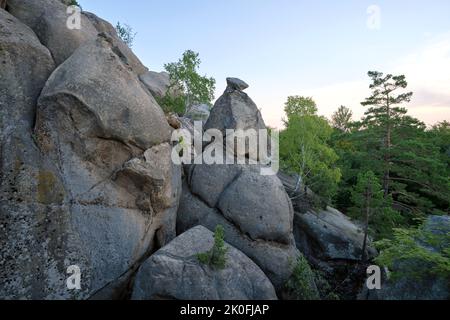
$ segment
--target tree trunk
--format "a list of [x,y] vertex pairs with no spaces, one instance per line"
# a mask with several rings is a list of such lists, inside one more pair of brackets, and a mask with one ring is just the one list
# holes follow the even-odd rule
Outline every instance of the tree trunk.
[[367,254],[366,253],[367,249],[367,245],[369,226],[370,209],[371,197],[371,189],[370,186],[366,193],[365,220],[364,235],[364,239],[362,249],[362,262],[366,262],[367,258]]
[[386,149],[384,157],[384,168],[383,185],[384,195],[385,199],[389,194],[390,180],[390,160],[391,138],[392,131],[391,126],[391,115],[390,104],[389,100],[390,98],[388,93],[387,96],[387,124],[385,142],[385,149]]

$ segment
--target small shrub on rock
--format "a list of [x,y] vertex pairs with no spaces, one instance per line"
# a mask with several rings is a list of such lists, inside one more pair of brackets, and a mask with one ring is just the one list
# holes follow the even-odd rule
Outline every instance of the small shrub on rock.
[[220,270],[225,268],[226,264],[226,258],[227,248],[225,247],[224,236],[224,228],[220,225],[216,227],[214,238],[214,243],[213,247],[210,251],[203,253],[198,254],[197,257],[200,263],[208,265],[212,267]]
[[294,300],[319,300],[320,298],[316,287],[314,281],[314,274],[305,257],[301,256],[298,259],[291,277],[286,284],[286,293],[288,298]]

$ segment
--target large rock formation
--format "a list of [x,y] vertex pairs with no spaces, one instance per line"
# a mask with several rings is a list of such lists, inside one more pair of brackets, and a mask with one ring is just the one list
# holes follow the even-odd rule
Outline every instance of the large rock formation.
[[[261,176],[261,165],[222,165],[218,164],[210,165],[203,164],[186,166],[186,178],[177,218],[177,229],[178,235],[196,225],[202,225],[213,231],[217,225],[222,225],[225,229],[226,241],[246,254],[262,269],[272,282],[280,293],[290,276],[300,253],[296,248],[293,233],[293,209],[290,200],[278,178],[274,176]],[[239,89],[246,86],[237,87],[232,85],[236,80],[228,81],[229,85],[224,94],[215,105],[206,126],[210,129],[215,128],[225,132],[228,129],[265,128],[257,108],[248,96]]]
[[[2,68],[0,75],[1,92],[0,125],[1,151],[0,246],[0,299],[82,299],[90,297],[115,283],[128,285],[124,275],[131,276],[137,265],[151,253],[174,238],[176,215],[181,188],[181,169],[172,164],[170,140],[171,130],[162,111],[149,92],[139,80],[126,55],[107,32],[97,37],[97,31],[87,27],[79,33],[70,31],[65,27],[65,6],[58,1],[47,0],[23,1],[8,1],[8,9],[23,20],[24,24],[0,8],[0,61]],[[81,290],[68,290],[66,281],[69,276],[67,269],[71,264],[81,268],[82,283]],[[56,70],[52,55],[60,66]],[[35,30],[39,37],[29,27]]]
[[[357,265],[362,255],[362,231],[342,214],[331,208],[318,212],[310,210],[309,203],[299,203],[295,213],[290,199],[277,176],[261,176],[261,169],[266,159],[252,158],[258,164],[208,165],[204,164],[177,166],[171,160],[172,146],[170,140],[172,128],[186,127],[191,134],[196,130],[189,119],[164,115],[153,96],[163,96],[169,88],[168,74],[150,72],[118,36],[112,25],[90,13],[81,13],[81,30],[67,28],[69,15],[65,0],[0,0],[0,299],[50,299],[127,298],[131,287],[135,299],[165,298],[188,299],[276,299],[274,287],[283,298],[285,284],[292,276],[296,261],[304,254],[310,264],[337,281],[332,286],[340,286],[350,279],[348,271]],[[254,102],[243,91],[249,86],[241,79],[227,78],[227,91],[217,100],[204,129],[217,129],[225,135],[224,142],[240,137],[226,135],[226,129],[259,131],[266,128],[260,112]],[[448,277],[431,276],[417,281],[408,277],[387,280],[377,299],[449,299]],[[194,255],[212,247],[212,233],[218,224],[223,226],[229,250],[227,267],[221,272],[199,264]],[[448,234],[449,217],[431,217],[426,226],[428,232]],[[80,291],[67,288],[68,266],[80,267],[82,283]],[[429,265],[407,260],[399,262],[394,267],[405,274],[414,269],[425,270]],[[224,151],[238,151],[235,157],[249,159],[257,146],[249,138],[244,152],[233,147]],[[309,285],[315,296],[317,291],[312,272],[297,277]],[[440,252],[449,245],[447,241],[438,245],[420,243],[431,252]],[[196,112],[206,115],[210,112],[203,105],[186,116],[196,119]],[[371,258],[376,253],[369,247],[367,256]],[[292,189],[297,190],[298,182],[293,182]],[[366,272],[357,270],[361,278]]]
[[161,299],[194,300],[268,300],[277,299],[273,286],[261,270],[246,256],[238,250],[227,244],[226,263],[225,268],[221,270],[200,263],[197,256],[210,250],[214,244],[213,233],[203,227],[199,226],[184,233],[153,255],[140,267],[135,280],[132,298],[138,300]]

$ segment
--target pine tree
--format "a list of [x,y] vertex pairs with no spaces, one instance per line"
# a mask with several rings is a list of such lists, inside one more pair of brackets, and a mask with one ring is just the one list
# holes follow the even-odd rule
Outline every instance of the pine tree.
[[[363,105],[371,105],[362,121],[356,124],[359,128],[346,135],[346,144],[344,149],[341,136],[335,137],[334,145],[339,149],[338,153],[341,159],[340,163],[343,167],[343,177],[344,188],[356,183],[355,178],[358,173],[370,170],[381,180],[385,198],[391,197],[393,209],[401,212],[405,219],[404,224],[414,224],[415,218],[428,214],[439,214],[448,212],[450,198],[449,191],[448,164],[442,154],[442,150],[445,146],[441,147],[437,142],[436,134],[428,132],[424,123],[408,115],[406,109],[398,105],[411,99],[412,93],[399,93],[395,90],[405,89],[407,85],[404,76],[396,76],[388,75],[384,77],[382,73],[371,72],[373,93],[371,97],[367,98]],[[348,190],[347,195],[340,193],[339,203],[346,204],[348,197]]]
[[375,174],[371,171],[367,171],[358,175],[357,182],[352,191],[352,197],[353,206],[350,210],[351,214],[353,217],[363,221],[364,225],[364,239],[362,249],[362,261],[365,261],[367,257],[367,246],[369,231],[378,239],[379,238],[389,237],[389,233],[391,233],[393,228],[397,225],[399,217],[397,212],[391,209],[392,202],[390,197],[384,197],[384,192]]
[[346,132],[350,131],[353,113],[350,109],[344,106],[340,106],[338,110],[333,114],[332,119],[332,123],[333,127],[341,131]]
[[214,244],[212,248],[207,252],[198,254],[197,256],[198,260],[202,263],[210,266],[219,270],[226,268],[226,255],[228,250],[225,245],[225,241],[224,240],[225,234],[223,226],[219,225],[215,228],[214,239]]
[[392,132],[393,128],[408,111],[404,108],[398,106],[401,104],[410,101],[413,94],[412,92],[397,94],[399,89],[404,89],[408,86],[404,75],[396,76],[389,74],[383,77],[383,73],[371,70],[368,74],[372,81],[370,88],[372,91],[372,95],[360,104],[364,106],[372,106],[367,110],[363,124],[366,127],[376,127],[380,129],[383,137],[382,146],[383,160],[384,164],[383,169],[383,184],[384,196],[387,197],[389,193],[391,164]]

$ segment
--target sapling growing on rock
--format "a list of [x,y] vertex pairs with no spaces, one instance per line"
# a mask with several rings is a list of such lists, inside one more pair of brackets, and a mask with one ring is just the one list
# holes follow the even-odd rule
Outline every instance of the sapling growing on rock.
[[132,48],[136,34],[138,33],[134,32],[133,28],[127,24],[122,24],[118,22],[115,28],[116,30],[118,35],[126,45],[130,48]]
[[197,257],[200,262],[207,265],[220,270],[225,268],[226,264],[226,258],[227,248],[225,247],[224,236],[224,231],[223,226],[219,225],[215,228],[214,239],[214,244],[212,249],[207,252],[198,254]]
[[295,266],[292,273],[291,277],[287,282],[285,286],[285,293],[287,299],[298,300],[318,300],[320,299],[318,291],[314,281],[314,274],[308,262],[304,256],[300,256],[295,263]]

